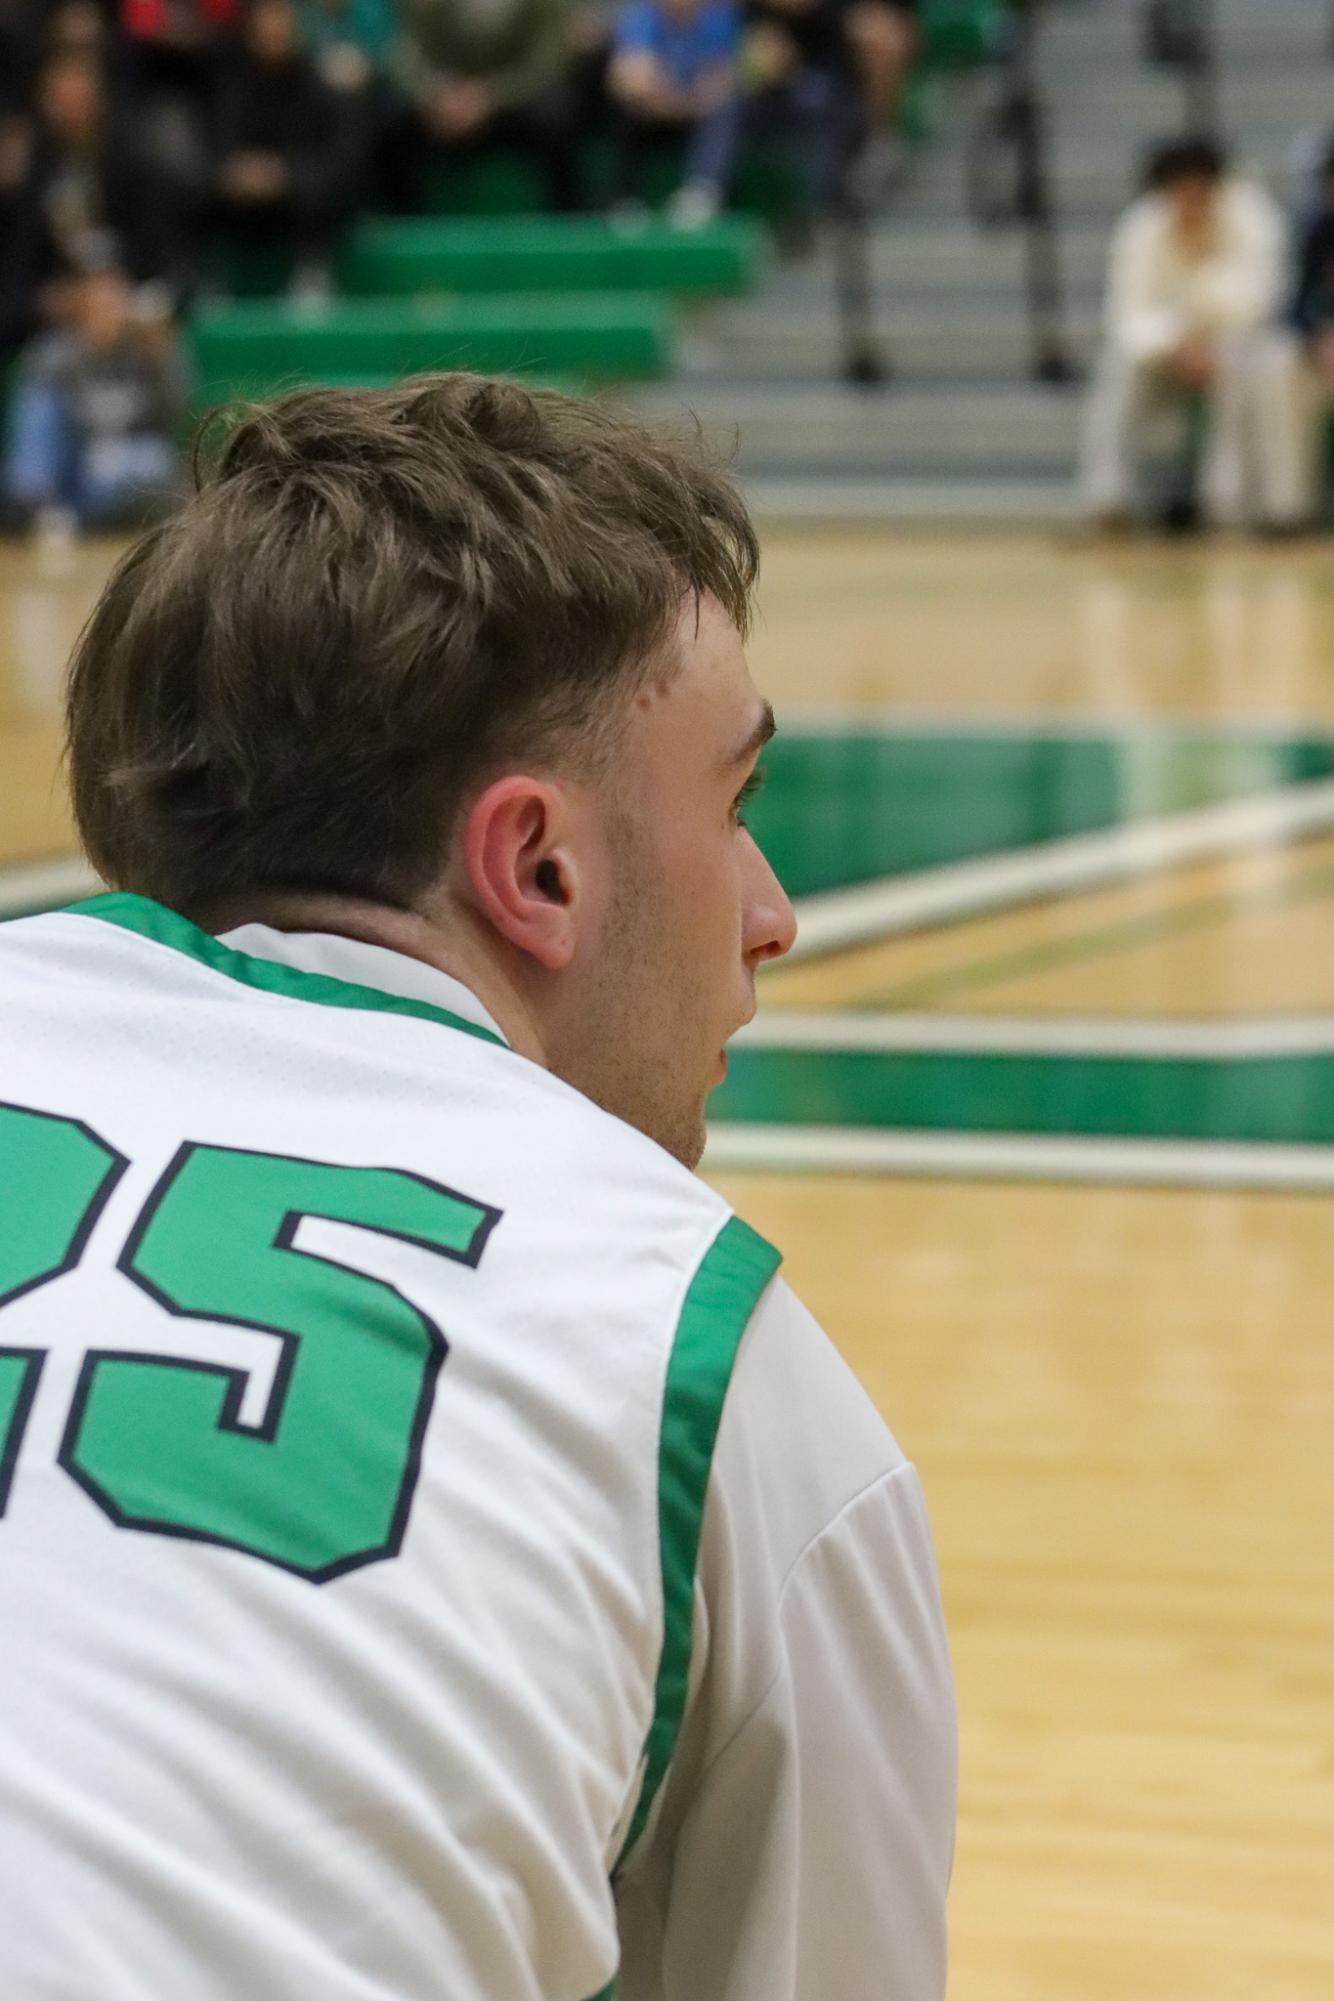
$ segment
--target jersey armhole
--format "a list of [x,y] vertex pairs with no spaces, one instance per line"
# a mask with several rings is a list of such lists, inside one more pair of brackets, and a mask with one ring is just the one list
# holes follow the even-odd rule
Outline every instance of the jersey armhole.
[[664,1635],[655,1686],[654,1712],[644,1747],[639,1797],[613,1871],[613,1880],[643,1833],[676,1746],[686,1704],[691,1664],[694,1592],[703,1513],[722,1410],[741,1339],[763,1293],[781,1262],[780,1253],[737,1217],[729,1217],[704,1254],[683,1300],[666,1373],[658,1461],[658,1515]]

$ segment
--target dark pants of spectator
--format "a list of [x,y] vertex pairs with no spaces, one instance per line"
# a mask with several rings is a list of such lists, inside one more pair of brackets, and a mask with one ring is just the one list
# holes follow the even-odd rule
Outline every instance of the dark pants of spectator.
[[435,162],[472,160],[493,152],[511,150],[529,160],[542,181],[545,206],[561,214],[576,211],[587,206],[578,140],[576,109],[568,93],[558,88],[524,104],[502,109],[483,129],[454,141],[443,140],[427,127],[415,108],[404,110],[385,132],[381,145],[380,181],[390,207],[405,213],[420,212],[427,204],[427,174]]
[[176,482],[177,465],[175,449],[168,438],[154,434],[81,442],[60,393],[46,385],[28,385],[17,390],[12,408],[5,471],[6,497],[24,511],[56,506],[74,512],[83,526],[112,526],[135,521],[166,499]]
[[855,76],[844,69],[801,69],[785,83],[758,91],[746,101],[745,139],[781,156],[789,163],[806,205],[817,212],[840,206],[850,165],[867,138],[868,124],[864,95]]
[[137,107],[140,146],[155,170],[196,202],[204,198],[208,175],[208,111],[221,61],[212,47],[188,51],[146,41],[132,43],[123,55],[119,72],[126,97]]
[[287,250],[298,263],[327,262],[333,258],[341,235],[351,216],[351,203],[333,190],[301,200],[282,198],[269,203],[233,203],[219,197],[211,214],[214,231],[222,240],[242,253]]
[[614,157],[612,199],[623,202],[639,195],[644,167],[651,156],[668,149],[684,151],[683,184],[709,187],[724,197],[730,181],[742,125],[742,102],[735,96],[697,120],[665,120],[643,117],[624,104],[617,107],[613,127]]

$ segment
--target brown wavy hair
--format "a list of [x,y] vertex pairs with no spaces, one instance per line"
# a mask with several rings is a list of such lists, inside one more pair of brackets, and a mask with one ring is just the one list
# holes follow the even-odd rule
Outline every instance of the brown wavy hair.
[[759,560],[754,533],[739,494],[699,442],[656,435],[595,403],[469,373],[421,377],[381,391],[307,390],[244,408],[206,429],[196,456],[196,495],[127,553],[102,595],[72,660],[67,701],[67,755],[76,817],[90,859],[108,881],[200,918],[257,890],[327,890],[407,907],[442,871],[460,809],[484,779],[514,760],[584,763],[609,754],[628,694],[667,668],[664,644],[684,601],[711,592],[744,633]]

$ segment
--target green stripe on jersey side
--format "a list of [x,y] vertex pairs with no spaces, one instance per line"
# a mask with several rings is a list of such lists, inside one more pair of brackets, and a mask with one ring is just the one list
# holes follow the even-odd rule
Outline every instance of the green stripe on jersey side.
[[94,918],[160,943],[231,979],[254,989],[326,1006],[396,1014],[433,1022],[505,1048],[504,1040],[486,1028],[426,1002],[282,965],[234,950],[174,912],[150,900],[132,894],[110,893],[68,906],[63,913]]
[[704,1256],[685,1297],[667,1370],[659,1454],[659,1535],[663,1598],[663,1643],[656,1683],[654,1715],[645,1745],[643,1786],[617,1867],[640,1838],[675,1748],[686,1702],[691,1656],[694,1589],[703,1510],[722,1408],[741,1338],[761,1295],[781,1261],[779,1253],[738,1218],[730,1217]]

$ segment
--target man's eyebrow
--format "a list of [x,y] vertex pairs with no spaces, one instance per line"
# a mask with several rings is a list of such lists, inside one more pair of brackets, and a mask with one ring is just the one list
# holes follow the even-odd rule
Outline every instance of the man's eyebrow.
[[761,716],[745,741],[724,760],[723,769],[729,771],[754,757],[758,752],[775,734],[776,722],[772,706],[766,701],[763,705]]

